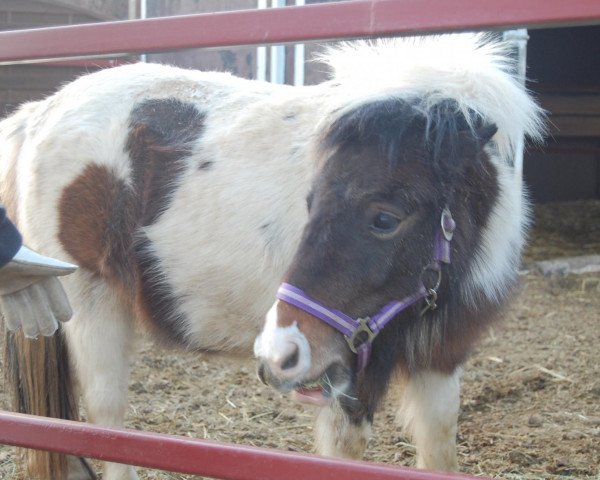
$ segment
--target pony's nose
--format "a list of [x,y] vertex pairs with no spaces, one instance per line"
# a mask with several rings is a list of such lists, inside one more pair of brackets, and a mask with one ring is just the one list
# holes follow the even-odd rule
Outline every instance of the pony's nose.
[[299,379],[305,376],[311,366],[311,347],[306,337],[300,330],[296,321],[288,319],[283,322],[283,326],[279,325],[279,301],[277,301],[267,314],[265,325],[262,331],[255,340],[254,353],[262,367],[262,371],[259,370],[259,375],[270,384],[279,384],[283,382],[287,385],[295,383]]
[[288,339],[281,342],[279,346],[268,361],[271,371],[281,378],[292,378],[298,375],[300,372],[299,360],[300,356],[300,347],[297,342],[291,339]]

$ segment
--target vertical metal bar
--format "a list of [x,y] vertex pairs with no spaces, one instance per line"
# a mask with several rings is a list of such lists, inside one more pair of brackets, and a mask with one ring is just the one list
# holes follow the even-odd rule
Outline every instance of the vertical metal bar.
[[[270,70],[270,81],[273,83],[281,84],[285,83],[285,46],[281,45],[276,45],[271,47]],[[272,0],[271,5],[272,8],[278,8],[285,7],[286,0]]]
[[140,8],[139,5],[139,0],[129,0],[128,5],[128,19],[133,20],[139,18],[138,13]]
[[[256,50],[256,79],[262,81],[266,81],[267,55],[267,47],[263,46],[259,46]],[[267,0],[257,0],[257,9],[265,9],[268,7]]]
[[[519,81],[525,86],[526,79],[527,57],[527,43],[529,38],[527,29],[516,29],[503,32],[503,36],[504,40],[510,43],[515,50],[517,58],[517,69],[516,74]],[[524,135],[521,135],[515,146],[515,154],[513,167],[516,182],[522,187],[523,164],[524,158]]]
[[[147,17],[147,0],[140,0],[140,19],[146,19]],[[148,54],[144,53],[140,55],[140,61],[143,62],[147,62],[147,55]]]
[[[302,42],[302,44],[296,44],[294,48],[294,85],[299,86],[304,85],[305,75],[305,46]],[[305,0],[295,0],[295,6],[305,6]]]

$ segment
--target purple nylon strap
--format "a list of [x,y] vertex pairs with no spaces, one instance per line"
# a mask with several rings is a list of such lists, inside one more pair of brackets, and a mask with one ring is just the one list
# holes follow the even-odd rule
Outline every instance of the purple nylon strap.
[[[372,339],[385,327],[385,325],[399,313],[427,296],[427,289],[423,286],[414,294],[400,300],[396,300],[387,304],[374,316],[356,320],[340,311],[326,306],[297,287],[283,282],[277,291],[277,298],[302,310],[318,318],[343,334],[346,338],[352,351],[358,355],[358,365],[359,371],[365,368],[370,356]],[[360,332],[366,332],[367,340],[358,345],[354,344],[355,339]]]
[[342,333],[344,336],[351,336],[354,331],[359,327],[359,322],[351,317],[339,311],[326,306],[309,296],[302,290],[292,285],[286,283],[282,283],[278,290],[277,295],[278,299],[295,306],[320,319]]
[[[358,355],[358,370],[362,371],[366,366],[370,357],[372,340],[396,315],[423,299],[427,300],[427,306],[423,311],[435,308],[436,291],[439,284],[438,278],[438,284],[431,288],[426,288],[422,281],[419,289],[413,294],[400,300],[395,300],[387,304],[373,316],[362,319],[355,319],[338,310],[329,307],[311,297],[302,290],[290,284],[282,283],[277,292],[277,298],[302,310],[320,319],[344,335],[351,350]],[[436,233],[434,251],[434,260],[427,268],[441,273],[441,263],[450,264],[450,243],[456,225],[449,211],[446,207],[441,216],[441,229]],[[364,334],[365,338],[361,338],[359,334]],[[435,296],[431,301],[430,295]],[[357,340],[362,343],[356,344]]]

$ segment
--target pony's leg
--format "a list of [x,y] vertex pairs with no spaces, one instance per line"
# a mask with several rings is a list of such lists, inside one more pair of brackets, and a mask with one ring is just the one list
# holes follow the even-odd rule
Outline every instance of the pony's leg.
[[67,475],[66,480],[96,480],[97,476],[88,462],[84,459],[69,455],[67,458]]
[[401,407],[399,412],[404,426],[411,435],[417,449],[416,466],[425,469],[443,471],[453,471],[458,469],[456,449],[457,422],[460,402],[460,378],[462,371],[459,367],[453,374],[447,374],[435,371],[422,371],[409,377],[406,382]]
[[338,402],[334,402],[330,405],[322,408],[318,415],[315,430],[316,449],[319,454],[330,456],[357,459],[362,458],[371,434],[371,428],[372,422],[363,417],[359,422],[351,419],[348,415],[341,407]]
[[[103,282],[91,281],[75,295],[70,291],[70,297],[73,304],[74,317],[64,325],[71,361],[90,421],[105,426],[122,426],[127,406],[127,397],[134,329],[132,314],[118,299],[114,291]],[[103,480],[135,480],[137,476],[133,467],[112,463],[105,463]]]

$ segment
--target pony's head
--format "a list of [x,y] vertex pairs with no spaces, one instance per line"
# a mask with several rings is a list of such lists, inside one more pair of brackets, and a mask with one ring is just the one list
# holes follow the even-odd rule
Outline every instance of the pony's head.
[[513,66],[506,45],[481,35],[463,34],[368,43],[358,42],[332,50],[325,58],[334,71],[333,81],[344,93],[343,108],[335,110],[320,140],[320,167],[307,200],[309,214],[301,242],[255,346],[261,379],[283,391],[292,391],[298,399],[322,404],[334,397],[359,416],[369,413],[381,397],[392,371],[399,367],[409,374],[423,367],[449,372],[463,362],[474,339],[480,334],[503,298],[515,279],[526,222],[518,183],[513,181],[509,165],[524,134],[537,141],[543,133],[543,113],[513,76]]
[[[299,247],[285,278],[285,286],[268,314],[264,331],[256,342],[255,351],[261,362],[259,372],[263,380],[284,391],[294,391],[297,399],[323,404],[333,396],[356,397],[357,379],[363,368],[355,352],[366,343],[374,358],[367,370],[390,370],[405,353],[403,345],[406,324],[420,321],[420,313],[427,301],[443,304],[451,297],[451,282],[467,270],[470,250],[476,248],[478,237],[498,193],[497,172],[486,151],[497,127],[472,117],[466,119],[454,101],[446,100],[426,108],[419,100],[394,98],[367,103],[352,109],[333,122],[323,139],[324,160],[307,199],[309,218]],[[323,319],[323,315],[341,315],[341,322],[372,318],[395,301],[400,301],[399,317],[387,325],[359,327],[355,335]],[[440,239],[445,233],[452,238],[453,262],[441,273],[442,256],[449,254],[449,239]]]

